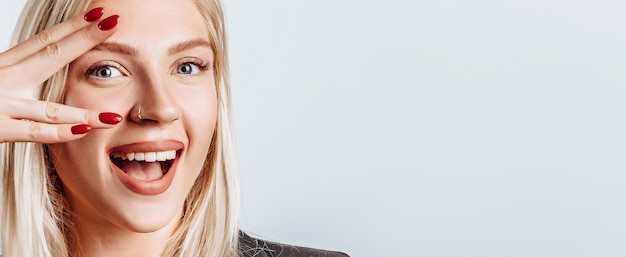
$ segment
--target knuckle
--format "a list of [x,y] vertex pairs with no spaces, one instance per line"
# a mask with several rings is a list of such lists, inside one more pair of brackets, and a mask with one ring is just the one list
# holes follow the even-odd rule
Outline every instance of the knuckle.
[[48,119],[53,121],[57,119],[61,110],[60,106],[57,104],[49,102],[49,103],[46,104],[45,109],[45,114]]
[[58,44],[54,43],[47,45],[45,49],[46,53],[49,57],[59,57],[60,55],[61,50]]
[[78,18],[76,19],[71,19],[69,22],[72,27],[74,31],[76,31],[84,27],[84,20],[82,18]]
[[88,28],[90,27],[83,29],[82,32],[84,37],[91,42],[93,41],[97,41],[97,36],[93,31]]
[[29,122],[28,129],[28,134],[31,139],[36,139],[41,137],[43,129],[41,124],[36,122]]
[[56,130],[56,138],[57,140],[61,140],[65,138],[67,134],[64,129],[60,126],[58,126]]
[[53,35],[51,31],[47,30],[43,30],[35,36],[37,40],[41,43],[45,45],[50,43],[52,41]]

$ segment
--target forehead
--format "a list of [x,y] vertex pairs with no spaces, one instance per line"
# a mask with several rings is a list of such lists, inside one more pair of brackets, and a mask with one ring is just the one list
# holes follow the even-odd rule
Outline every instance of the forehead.
[[113,42],[122,43],[135,46],[141,49],[145,47],[163,45],[167,45],[191,39],[204,39],[209,41],[209,35],[207,28],[201,15],[193,0],[97,0],[92,2],[89,8],[98,7],[104,7],[105,17],[116,14],[121,16],[117,27],[118,31],[111,37],[106,42]]

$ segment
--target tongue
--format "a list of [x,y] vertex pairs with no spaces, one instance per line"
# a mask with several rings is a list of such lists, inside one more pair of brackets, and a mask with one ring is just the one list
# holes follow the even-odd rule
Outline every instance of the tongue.
[[126,173],[130,176],[136,179],[146,181],[150,181],[159,179],[163,176],[161,166],[159,162],[127,161],[122,161],[120,168]]

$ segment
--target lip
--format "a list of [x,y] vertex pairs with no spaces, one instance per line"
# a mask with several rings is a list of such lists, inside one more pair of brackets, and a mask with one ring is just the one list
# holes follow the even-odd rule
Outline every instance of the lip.
[[158,141],[138,142],[114,147],[109,150],[108,154],[115,152],[152,152],[172,150],[177,150],[177,156],[173,161],[168,172],[163,176],[158,179],[150,181],[139,180],[127,174],[113,163],[112,161],[109,161],[109,165],[123,185],[135,193],[145,195],[157,195],[166,191],[170,186],[176,173],[179,159],[184,148],[184,144],[181,142],[173,140],[167,140],[163,141]]
[[108,154],[111,154],[113,152],[124,152],[128,153],[133,152],[152,152],[172,150],[180,150],[184,148],[184,144],[182,142],[174,140],[165,140],[163,141],[153,141],[137,142],[123,145],[114,147],[108,150]]

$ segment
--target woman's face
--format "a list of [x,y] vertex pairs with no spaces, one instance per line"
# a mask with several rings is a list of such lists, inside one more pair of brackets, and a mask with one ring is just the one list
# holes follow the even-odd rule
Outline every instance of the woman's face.
[[184,200],[202,168],[209,149],[216,122],[217,103],[213,65],[214,59],[207,30],[199,12],[192,0],[154,0],[149,2],[137,0],[117,1],[104,0],[92,2],[91,7],[104,6],[105,15],[120,14],[118,32],[102,44],[85,54],[70,65],[64,102],[68,105],[123,114],[124,120],[113,129],[94,130],[81,140],[51,146],[52,158],[64,187],[64,194],[79,224],[111,229],[116,228],[139,232],[151,232],[167,227],[175,227],[181,218]]

